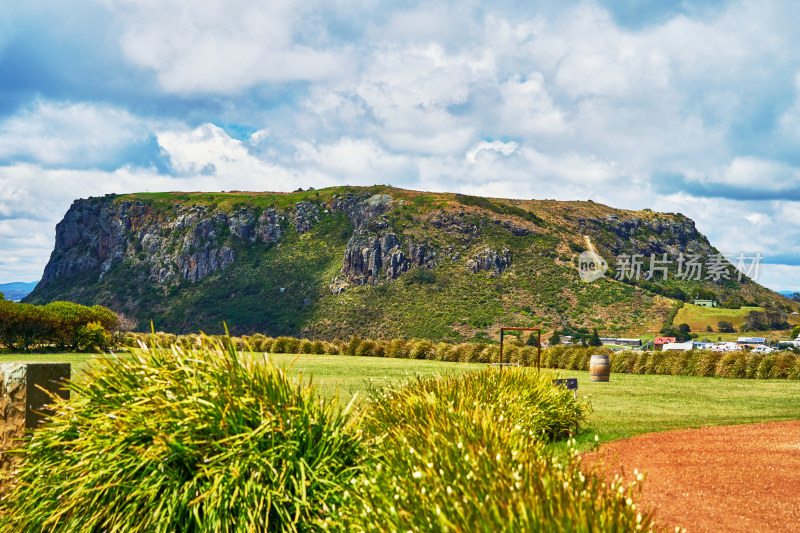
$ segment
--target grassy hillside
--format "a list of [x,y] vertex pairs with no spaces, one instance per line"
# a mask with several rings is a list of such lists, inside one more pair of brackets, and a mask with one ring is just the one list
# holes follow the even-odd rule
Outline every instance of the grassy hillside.
[[[798,306],[749,280],[700,281],[613,280],[615,255],[629,253],[715,253],[714,249],[687,218],[679,214],[619,210],[595,203],[497,199],[403,190],[385,186],[339,187],[291,193],[143,193],[77,201],[60,226],[57,246],[45,275],[51,276],[27,298],[35,304],[58,299],[103,304],[139,319],[139,330],[148,330],[151,319],[157,330],[220,333],[225,320],[233,333],[300,334],[323,338],[343,338],[356,334],[373,337],[420,337],[453,341],[496,339],[500,326],[541,327],[545,330],[589,331],[594,328],[604,335],[644,335],[658,332],[676,296],[684,299],[691,290],[706,290],[718,298],[765,305]],[[607,277],[585,284],[578,277],[578,256],[585,248],[587,235],[612,268]],[[388,275],[385,253],[382,270],[366,273],[372,245],[389,235],[405,263],[396,275]],[[266,241],[238,236],[242,219],[259,230],[269,215],[275,237]],[[210,266],[194,281],[184,273],[202,259]],[[222,250],[229,250],[230,264],[215,267]],[[375,198],[387,204],[375,211]],[[109,223],[121,228],[109,236]],[[85,220],[96,220],[94,229],[86,227]]]
[[[702,334],[707,331],[709,325],[715,333],[718,329],[718,322],[723,321],[730,322],[736,330],[740,331],[748,314],[753,311],[764,312],[764,307],[743,307],[739,309],[711,308],[686,303],[677,313],[674,320],[675,324],[687,323],[692,331]],[[785,338],[789,331],[778,331],[774,332],[757,332],[751,334],[778,338]],[[800,322],[800,315],[788,315],[788,321],[791,326]]]

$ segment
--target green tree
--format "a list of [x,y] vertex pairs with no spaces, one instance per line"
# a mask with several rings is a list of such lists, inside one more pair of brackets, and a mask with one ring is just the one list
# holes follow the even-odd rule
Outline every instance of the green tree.
[[792,329],[791,336],[794,340],[795,339],[799,336],[800,336],[800,325],[797,325]]
[[539,337],[537,333],[538,332],[531,332],[525,344],[527,346],[532,346],[534,347],[539,345]]
[[717,325],[717,328],[718,332],[723,333],[732,333],[736,331],[731,322],[727,321],[719,321]]
[[559,330],[555,329],[553,333],[548,340],[550,346],[554,346],[560,344],[561,342],[561,336]]
[[602,346],[602,342],[600,338],[596,328],[594,328],[591,336],[589,340],[589,346],[598,347]]

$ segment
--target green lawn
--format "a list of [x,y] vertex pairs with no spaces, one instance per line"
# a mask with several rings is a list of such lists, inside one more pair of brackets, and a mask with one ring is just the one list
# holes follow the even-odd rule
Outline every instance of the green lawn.
[[[585,445],[593,440],[596,433],[602,442],[642,433],[708,425],[736,424],[795,419],[800,419],[800,381],[776,380],[741,380],[697,377],[613,374],[609,383],[591,383],[588,372],[560,371],[559,376],[578,378],[580,397],[587,396],[594,407],[588,425],[577,440]],[[356,394],[363,398],[370,386],[380,387],[390,382],[397,383],[417,376],[466,372],[484,366],[480,364],[448,363],[433,361],[341,356],[293,355],[271,355],[276,364],[289,367],[292,374],[311,375],[326,396],[338,394],[341,402],[346,403]],[[0,362],[19,360],[72,362],[74,371],[83,368],[91,356],[84,354],[47,354],[45,355],[0,355]],[[554,376],[556,371],[543,370]]]

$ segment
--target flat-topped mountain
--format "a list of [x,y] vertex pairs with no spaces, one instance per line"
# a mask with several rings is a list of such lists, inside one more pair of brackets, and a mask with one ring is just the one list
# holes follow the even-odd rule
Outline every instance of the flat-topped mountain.
[[[300,334],[326,338],[360,335],[392,337],[396,336],[454,340],[493,337],[500,325],[569,329],[596,328],[603,333],[631,335],[657,331],[676,300],[699,296],[728,304],[745,303],[794,307],[798,305],[746,278],[738,279],[729,263],[727,277],[692,280],[678,278],[686,265],[679,260],[712,261],[719,253],[696,228],[693,221],[680,214],[620,210],[588,201],[510,200],[404,190],[385,186],[339,187],[290,193],[163,193],[118,195],[76,200],[57,227],[55,247],[40,283],[25,301],[39,303],[60,299],[86,304],[101,304],[138,319],[140,329],[148,329],[151,319],[157,329],[175,332],[219,332],[224,320],[233,333]],[[579,280],[578,259],[589,241],[612,268],[606,276],[589,284]],[[643,255],[642,275],[647,273],[651,255],[665,261],[652,279],[613,279],[629,270],[617,258]]]

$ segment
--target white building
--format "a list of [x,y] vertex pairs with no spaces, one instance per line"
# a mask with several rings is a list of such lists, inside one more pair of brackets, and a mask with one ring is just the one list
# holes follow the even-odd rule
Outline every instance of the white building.
[[667,343],[662,346],[662,351],[689,351],[693,349],[694,345],[693,341],[689,341],[682,343]]
[[738,345],[737,343],[731,342],[727,342],[723,343],[716,343],[712,346],[711,350],[715,352],[725,352],[738,351],[742,350],[742,346]]

